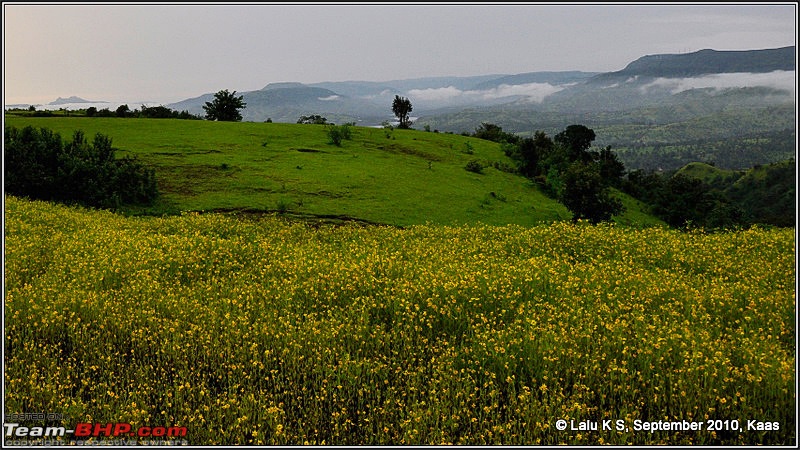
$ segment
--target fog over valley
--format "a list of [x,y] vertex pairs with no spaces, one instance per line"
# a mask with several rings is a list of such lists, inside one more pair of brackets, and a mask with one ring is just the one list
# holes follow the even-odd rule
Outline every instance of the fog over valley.
[[784,91],[794,97],[797,83],[795,71],[774,71],[767,73],[722,73],[698,77],[680,78],[659,78],[641,87],[645,91],[651,87],[657,87],[668,88],[674,94],[692,89],[712,88],[719,89],[754,87],[766,87]]
[[[408,89],[404,91],[399,89],[386,89],[377,94],[355,96],[377,105],[386,104],[396,95],[407,96],[412,102],[416,111],[443,108],[495,105],[514,102],[533,103],[541,103],[554,94],[576,86],[577,82],[559,84],[535,82],[519,84],[503,84],[487,89],[464,89],[453,86]],[[664,77],[648,78],[631,77],[621,83],[617,82],[600,87],[604,89],[624,87],[628,85],[635,87],[643,96],[655,90],[666,90],[673,95],[693,89],[713,89],[718,90],[742,88],[765,87],[785,92],[786,97],[794,97],[796,93],[796,71],[774,71],[765,73],[721,73],[695,77],[673,78]],[[164,102],[132,100],[112,102],[97,101],[75,102],[53,102],[34,106],[40,110],[57,110],[61,109],[74,110],[92,107],[99,109],[107,108],[113,110],[126,103],[132,110],[144,106],[151,107],[165,104]],[[346,100],[348,96],[335,93],[324,97],[316,97],[321,102],[335,103]],[[5,105],[9,107],[28,105]],[[387,114],[391,113],[387,107]]]

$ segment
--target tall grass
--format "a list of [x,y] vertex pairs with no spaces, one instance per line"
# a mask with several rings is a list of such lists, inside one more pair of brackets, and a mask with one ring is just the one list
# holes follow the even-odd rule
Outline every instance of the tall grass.
[[[270,217],[255,219],[193,214],[164,218],[131,218],[6,197],[5,336],[5,407],[8,414],[45,411],[70,416],[70,422],[127,422],[135,426],[187,426],[190,444],[642,444],[796,444],[794,230],[778,229],[709,234],[562,223],[526,228],[514,226],[314,227]],[[632,427],[634,420],[726,420],[779,422],[778,431],[557,431],[556,420],[623,420]]]

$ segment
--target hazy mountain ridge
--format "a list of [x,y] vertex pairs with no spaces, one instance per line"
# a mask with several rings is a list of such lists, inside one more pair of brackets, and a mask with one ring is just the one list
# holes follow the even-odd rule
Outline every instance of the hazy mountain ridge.
[[[796,58],[794,46],[774,49],[739,51],[704,50],[685,54],[646,55],[628,64],[623,70],[605,73],[573,71],[496,74],[467,77],[437,77],[384,81],[351,81],[305,84],[294,82],[269,83],[259,91],[240,92],[248,106],[241,112],[245,121],[296,122],[301,116],[318,114],[335,123],[353,122],[367,127],[394,121],[391,105],[396,94],[412,101],[412,127],[457,133],[472,132],[483,122],[495,123],[508,132],[527,134],[535,131],[556,132],[568,124],[579,123],[595,129],[598,136],[597,145],[610,145],[630,157],[626,164],[642,160],[633,156],[632,149],[696,145],[705,137],[713,138],[716,146],[730,147],[743,136],[756,137],[795,129]],[[167,105],[174,109],[204,116],[202,106],[214,96],[209,94]],[[769,155],[792,154],[793,147],[770,150]],[[754,154],[752,164],[772,162]],[[664,167],[661,160],[657,166],[667,168],[684,162],[679,158]],[[736,157],[736,166],[749,159]],[[786,146],[786,139],[780,138],[780,146]],[[715,163],[725,166],[725,161],[717,159]]]
[[793,71],[796,66],[794,46],[773,49],[741,51],[721,51],[706,49],[691,53],[681,54],[661,54],[644,56],[632,62],[621,71],[602,74],[594,78],[592,82],[601,82],[605,80],[623,77],[683,78],[718,73],[763,73],[777,71]]
[[[395,95],[409,97],[414,107],[412,116],[418,117],[418,124],[438,124],[441,131],[461,132],[440,115],[457,114],[467,109],[492,108],[484,112],[490,117],[498,109],[507,110],[587,114],[600,111],[625,110],[682,102],[675,94],[694,89],[687,77],[717,76],[713,79],[694,78],[696,83],[708,87],[727,83],[728,87],[744,87],[774,84],[773,78],[780,78],[782,85],[794,82],[795,50],[794,46],[775,49],[740,51],[703,50],[686,54],[646,55],[630,63],[621,71],[604,73],[573,71],[501,74],[461,77],[435,77],[381,81],[351,81],[305,84],[294,82],[269,83],[259,91],[240,92],[248,106],[242,113],[245,121],[265,121],[293,122],[303,115],[320,114],[332,121],[351,121],[363,125],[378,125],[385,120],[392,120],[391,103]],[[213,94],[207,94],[166,106],[202,115],[204,102],[213,100]],[[774,96],[781,97],[785,86],[775,88]],[[765,104],[787,99],[765,98]],[[747,74],[756,81],[746,80]]]
[[[302,115],[319,114],[332,120],[355,122],[361,125],[378,125],[387,120],[392,120],[391,103],[395,95],[408,97],[412,100],[414,116],[454,107],[487,106],[509,103],[530,97],[535,91],[544,89],[546,95],[561,88],[547,87],[566,85],[587,80],[598,73],[590,72],[567,71],[563,72],[536,72],[512,75],[504,74],[464,77],[435,77],[387,81],[383,82],[361,81],[326,82],[307,84],[292,82],[269,83],[259,91],[236,92],[244,98],[247,107],[242,111],[244,121],[263,121],[269,119],[280,122],[294,122]],[[167,105],[174,110],[183,110],[202,115],[205,102],[213,100],[213,92]]]
[[67,98],[58,97],[55,101],[49,103],[49,105],[60,105],[74,103],[107,103],[102,101],[86,100],[82,98],[75,96],[71,96]]

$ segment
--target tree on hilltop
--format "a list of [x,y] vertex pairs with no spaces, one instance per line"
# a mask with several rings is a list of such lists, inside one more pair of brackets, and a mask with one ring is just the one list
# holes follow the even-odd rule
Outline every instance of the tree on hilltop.
[[318,115],[308,115],[306,116],[302,116],[298,119],[297,124],[315,124],[328,125],[330,124],[325,117]]
[[115,112],[117,117],[130,117],[134,114],[133,113],[129,108],[128,104],[123,104],[118,107]]
[[396,95],[392,105],[392,109],[399,122],[398,128],[405,129],[409,129],[411,124],[409,120],[409,114],[412,110],[412,104],[408,98],[403,98],[397,95]]
[[213,102],[206,102],[203,107],[206,112],[206,119],[214,121],[242,121],[242,116],[239,110],[245,108],[246,104],[243,100],[243,96],[236,96],[236,91],[230,92],[226,89],[215,93]]

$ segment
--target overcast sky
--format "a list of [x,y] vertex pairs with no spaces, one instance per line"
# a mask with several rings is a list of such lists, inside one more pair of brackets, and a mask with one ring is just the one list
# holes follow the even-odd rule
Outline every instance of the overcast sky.
[[620,70],[635,59],[650,54],[691,52],[703,49],[738,50],[774,48],[796,45],[797,5],[792,3],[752,4],[504,4],[304,4],[60,4],[3,3],[4,104],[51,102],[58,97],[78,96],[93,101],[147,101],[168,103],[225,89],[243,92],[262,88],[269,83],[286,81],[313,82],[357,80],[378,81],[435,76],[463,76],[573,70],[599,72]]

